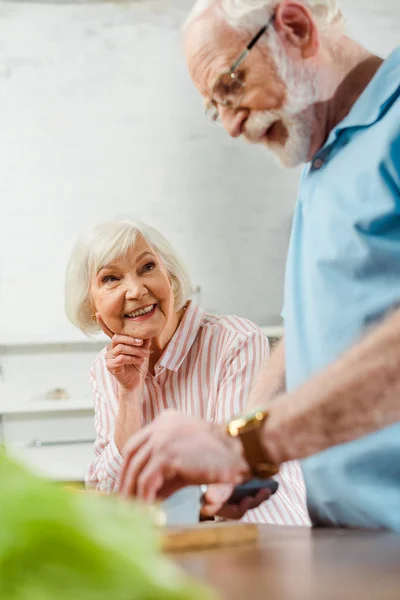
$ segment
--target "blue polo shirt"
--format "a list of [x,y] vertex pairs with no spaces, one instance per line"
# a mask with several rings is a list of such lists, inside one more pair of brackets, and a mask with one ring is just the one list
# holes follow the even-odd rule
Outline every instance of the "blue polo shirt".
[[[385,61],[346,117],[330,134],[327,142],[304,171],[294,218],[286,270],[284,307],[287,389],[292,390],[336,359],[363,336],[369,327],[383,320],[388,313],[400,305],[400,47]],[[400,423],[355,441],[331,448],[302,462],[307,489],[310,515],[314,523],[369,527],[383,527],[400,531]]]

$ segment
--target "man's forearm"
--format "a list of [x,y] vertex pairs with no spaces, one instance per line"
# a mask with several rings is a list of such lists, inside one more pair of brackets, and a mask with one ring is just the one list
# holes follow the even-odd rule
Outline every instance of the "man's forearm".
[[312,455],[332,446],[350,441],[389,425],[400,420],[400,311],[396,311],[392,316],[326,369],[296,390],[284,396],[271,406],[269,418],[264,425],[262,434],[263,442],[270,456],[279,463]]
[[284,340],[282,339],[275,348],[270,357],[264,363],[256,377],[254,385],[249,395],[247,406],[248,409],[252,409],[267,405],[272,400],[278,395],[285,391],[285,357]]

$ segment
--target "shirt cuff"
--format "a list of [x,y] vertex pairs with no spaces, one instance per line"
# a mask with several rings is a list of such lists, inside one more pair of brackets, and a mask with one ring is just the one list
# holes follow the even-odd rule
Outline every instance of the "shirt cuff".
[[107,446],[105,450],[106,458],[106,470],[109,476],[115,481],[119,480],[121,468],[123,463],[123,458],[119,452],[114,440],[111,440]]

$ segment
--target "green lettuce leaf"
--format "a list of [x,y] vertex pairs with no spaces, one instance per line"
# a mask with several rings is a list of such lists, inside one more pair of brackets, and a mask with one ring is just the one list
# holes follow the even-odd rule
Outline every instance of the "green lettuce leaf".
[[0,452],[0,600],[210,600],[215,596],[204,587],[187,579],[177,567],[158,551],[157,532],[147,511],[135,503],[124,503],[111,497],[103,497],[87,493],[71,493],[35,476]]

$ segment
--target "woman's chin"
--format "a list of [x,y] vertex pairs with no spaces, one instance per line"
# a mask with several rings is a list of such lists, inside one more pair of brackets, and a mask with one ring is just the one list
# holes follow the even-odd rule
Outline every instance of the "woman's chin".
[[165,325],[155,324],[143,322],[144,323],[126,323],[124,327],[123,334],[143,340],[152,338],[157,337],[161,334],[163,330]]

